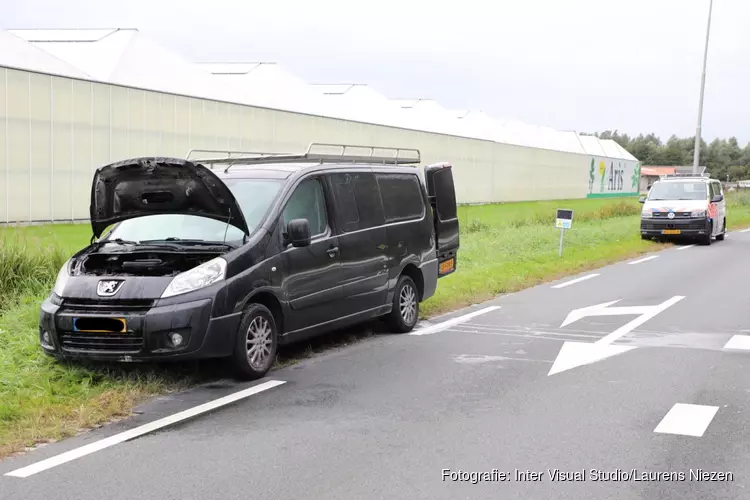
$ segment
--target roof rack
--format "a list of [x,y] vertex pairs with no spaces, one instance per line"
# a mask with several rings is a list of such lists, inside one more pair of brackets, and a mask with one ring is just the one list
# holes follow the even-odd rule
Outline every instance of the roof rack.
[[[187,160],[195,153],[219,153],[227,156],[195,160],[212,166],[216,164],[228,164],[225,170],[226,173],[234,164],[250,165],[282,163],[303,163],[307,162],[348,164],[359,163],[390,165],[394,166],[421,163],[421,155],[419,149],[325,143],[309,143],[306,153],[299,154],[222,150],[210,150],[192,149],[188,152]],[[313,153],[314,147],[331,148],[341,148],[340,153]],[[347,149],[352,148],[369,150],[369,154],[347,154]],[[392,153],[392,156],[375,156],[375,150],[381,150]],[[401,153],[413,153],[416,157],[401,156]]]
[[660,175],[660,179],[675,178],[710,178],[710,173],[699,173],[695,174],[689,173],[675,173],[673,174],[664,174]]

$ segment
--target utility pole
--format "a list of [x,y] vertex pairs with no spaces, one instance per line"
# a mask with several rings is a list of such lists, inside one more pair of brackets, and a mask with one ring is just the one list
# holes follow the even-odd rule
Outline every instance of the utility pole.
[[704,55],[699,101],[698,117],[695,140],[693,167],[693,175],[696,175],[698,170],[700,158],[701,133],[703,105],[705,84],[707,57],[708,51],[711,20],[713,0],[710,0],[709,7],[709,11],[706,35]]

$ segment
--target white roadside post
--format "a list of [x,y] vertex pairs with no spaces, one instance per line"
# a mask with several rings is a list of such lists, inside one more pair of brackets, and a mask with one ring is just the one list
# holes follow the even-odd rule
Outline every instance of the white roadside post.
[[557,209],[556,214],[556,227],[560,229],[559,256],[562,256],[563,243],[564,233],[566,229],[570,229],[572,227],[573,211],[565,209]]

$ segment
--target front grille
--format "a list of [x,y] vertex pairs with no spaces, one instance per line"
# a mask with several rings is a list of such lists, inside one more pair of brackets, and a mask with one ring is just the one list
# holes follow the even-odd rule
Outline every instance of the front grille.
[[[675,219],[680,218],[684,219],[685,218],[690,218],[691,214],[691,212],[687,211],[689,212],[674,212],[675,218]],[[666,219],[668,219],[668,212],[652,212],[652,214],[653,218]]]
[[71,332],[62,334],[60,338],[61,343],[64,350],[71,351],[106,352],[113,353],[137,353],[143,348],[143,335],[139,333],[93,333]]
[[113,300],[90,299],[70,298],[65,298],[62,305],[64,309],[69,311],[98,313],[99,312],[121,311],[136,312],[147,312],[153,305],[154,301],[150,299],[135,299]]
[[645,230],[679,229],[682,230],[698,230],[706,228],[706,223],[705,219],[693,219],[691,220],[683,220],[679,221],[675,220],[670,221],[670,220],[651,221],[643,220],[640,227]]

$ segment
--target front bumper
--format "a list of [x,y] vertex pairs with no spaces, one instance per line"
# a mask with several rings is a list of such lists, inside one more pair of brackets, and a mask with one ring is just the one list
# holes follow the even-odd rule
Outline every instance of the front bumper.
[[[86,301],[78,299],[47,299],[42,303],[39,324],[40,343],[45,353],[61,358],[128,362],[196,359],[227,356],[231,354],[241,313],[212,318],[212,299],[206,298],[200,300],[161,306],[156,301],[140,300],[114,301]],[[81,322],[102,319],[124,321],[125,328],[118,332],[98,330]],[[173,333],[179,334],[183,340],[177,347],[170,340]],[[45,331],[50,342],[44,342]]]
[[710,220],[706,218],[665,219],[653,218],[642,218],[640,228],[641,234],[645,236],[664,237],[690,237],[703,236],[711,232]]

